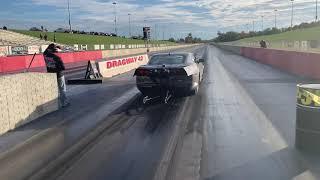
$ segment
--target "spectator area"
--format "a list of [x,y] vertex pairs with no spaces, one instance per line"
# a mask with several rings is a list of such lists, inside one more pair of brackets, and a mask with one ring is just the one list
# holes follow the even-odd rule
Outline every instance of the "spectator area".
[[4,30],[0,29],[0,46],[30,46],[37,45],[35,46],[47,45],[51,43],[50,41],[46,41],[42,40],[39,38],[34,37],[18,33],[6,30]]

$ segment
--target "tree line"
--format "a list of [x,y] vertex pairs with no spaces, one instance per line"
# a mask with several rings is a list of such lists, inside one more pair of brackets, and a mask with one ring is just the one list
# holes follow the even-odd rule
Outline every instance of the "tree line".
[[229,31],[225,33],[218,31],[217,36],[217,37],[212,40],[215,42],[227,42],[234,41],[246,38],[261,36],[266,35],[270,35],[277,34],[293,30],[308,28],[312,27],[316,27],[320,25],[320,22],[312,22],[310,23],[302,23],[298,25],[296,25],[291,28],[292,27],[283,28],[279,29],[274,27],[275,28],[269,28],[265,29],[262,31],[254,31],[246,32],[242,31],[242,32]]
[[169,38],[170,43],[171,42],[184,43],[192,44],[190,43],[199,43],[203,42],[201,38],[193,37],[192,33],[188,33],[188,34],[185,38],[181,38],[176,40],[173,38]]

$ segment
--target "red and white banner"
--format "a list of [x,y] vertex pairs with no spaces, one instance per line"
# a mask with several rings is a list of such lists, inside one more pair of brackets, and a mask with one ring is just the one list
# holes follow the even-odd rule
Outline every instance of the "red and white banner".
[[147,54],[143,55],[142,55],[127,57],[119,59],[108,60],[104,61],[98,63],[100,72],[103,77],[110,77],[123,73],[133,70],[142,65],[144,65],[148,63],[149,59]]

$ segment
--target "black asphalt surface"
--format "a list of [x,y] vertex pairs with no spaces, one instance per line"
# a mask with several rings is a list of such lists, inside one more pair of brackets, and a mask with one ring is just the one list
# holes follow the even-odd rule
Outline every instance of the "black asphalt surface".
[[[140,180],[153,178],[160,164],[163,157],[168,143],[173,136],[178,117],[187,123],[193,116],[193,110],[199,107],[197,96],[175,98],[168,104],[164,104],[156,100],[152,101],[144,106],[140,95],[133,103],[126,107],[107,119],[117,119],[116,123],[104,132],[104,134],[99,138],[95,144],[76,158],[69,169],[64,169],[59,179],[121,179]],[[198,49],[194,49],[191,51],[201,55],[205,54],[206,47]],[[184,109],[190,109],[187,113]]]

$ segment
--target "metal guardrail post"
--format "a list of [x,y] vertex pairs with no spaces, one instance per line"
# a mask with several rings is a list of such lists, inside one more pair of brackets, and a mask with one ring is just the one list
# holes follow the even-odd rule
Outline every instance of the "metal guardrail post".
[[29,70],[32,64],[37,53],[34,53],[30,62],[26,70],[25,71],[25,72],[29,72]]

